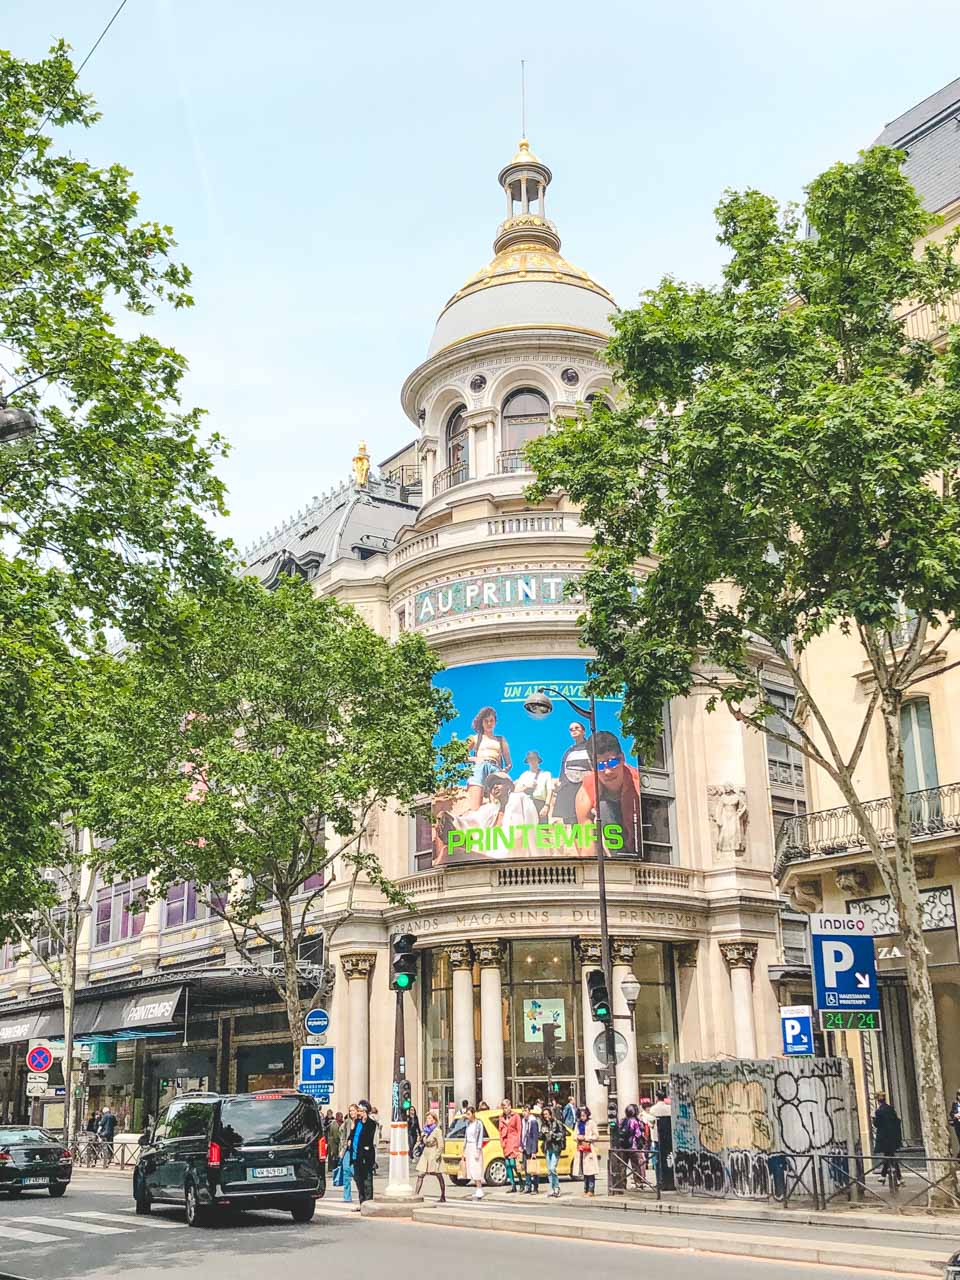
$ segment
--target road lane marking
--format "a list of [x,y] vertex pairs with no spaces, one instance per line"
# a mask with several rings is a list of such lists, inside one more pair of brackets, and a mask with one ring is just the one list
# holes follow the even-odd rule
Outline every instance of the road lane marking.
[[89,1234],[118,1234],[129,1233],[135,1228],[129,1227],[122,1227],[91,1223],[76,1222],[68,1220],[64,1217],[56,1218],[42,1216],[26,1215],[17,1217],[16,1221],[29,1223],[45,1227],[50,1227],[58,1230],[63,1229]]
[[[69,1216],[110,1220],[110,1221],[126,1223],[130,1221],[120,1212],[112,1212],[89,1210],[83,1211],[70,1211]],[[154,1219],[147,1215],[143,1215],[136,1225],[164,1229],[179,1229],[184,1224]],[[127,1226],[127,1230],[133,1229]]]
[[61,1243],[66,1241],[67,1237],[43,1233],[29,1230],[13,1228],[2,1224],[0,1228],[0,1240],[16,1242],[21,1241],[27,1243]]

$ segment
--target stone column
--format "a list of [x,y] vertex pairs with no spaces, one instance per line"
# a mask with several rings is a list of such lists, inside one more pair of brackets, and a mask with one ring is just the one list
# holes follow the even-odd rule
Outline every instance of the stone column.
[[348,1099],[351,1103],[368,1097],[369,1085],[369,977],[375,964],[376,956],[374,952],[355,952],[342,955],[341,962],[348,986],[348,1048],[347,1065]]
[[607,1091],[597,1079],[596,1071],[603,1067],[593,1048],[597,1036],[603,1033],[603,1024],[594,1020],[591,1013],[587,981],[589,973],[593,970],[602,968],[602,955],[600,939],[581,939],[578,943],[578,950],[581,958],[582,980],[581,998],[582,1006],[584,1081],[584,1093],[585,1101],[598,1125],[605,1124],[607,1116]]
[[697,977],[698,941],[690,941],[673,944],[676,970],[678,1026],[677,1030],[680,1061],[690,1061],[702,1058],[702,1041],[700,1011],[697,990]]
[[721,953],[730,971],[731,988],[733,1003],[735,1050],[739,1058],[755,1058],[757,1053],[753,995],[752,972],[758,949],[758,942],[750,940],[720,942]]
[[483,1098],[493,1107],[498,1107],[505,1096],[504,1048],[501,985],[501,964],[503,953],[502,945],[497,941],[474,943],[475,954],[480,966],[481,1073]]
[[458,1108],[465,1098],[471,1104],[476,1104],[476,1054],[474,1024],[473,967],[473,954],[469,944],[455,944],[446,948],[452,969],[454,1102]]
[[639,1102],[639,1082],[635,1025],[621,987],[622,981],[633,972],[633,963],[636,947],[632,940],[612,939],[612,975],[613,989],[610,994],[615,1017],[614,1028],[627,1041],[627,1051],[623,1062],[616,1066],[618,1097],[621,1115],[626,1105]]

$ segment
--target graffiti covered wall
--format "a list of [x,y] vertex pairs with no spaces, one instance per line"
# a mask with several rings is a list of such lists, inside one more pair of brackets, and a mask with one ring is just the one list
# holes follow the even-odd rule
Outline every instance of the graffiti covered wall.
[[813,1192],[814,1155],[847,1155],[851,1123],[857,1124],[846,1062],[836,1057],[678,1063],[671,1069],[671,1086],[675,1177],[678,1190],[751,1198],[782,1196],[785,1178],[798,1190]]

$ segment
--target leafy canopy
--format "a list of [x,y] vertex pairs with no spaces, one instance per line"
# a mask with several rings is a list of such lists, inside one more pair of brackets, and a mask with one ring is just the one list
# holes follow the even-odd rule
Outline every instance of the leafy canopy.
[[[310,876],[328,877],[335,857],[350,875],[361,870],[393,900],[398,897],[367,838],[372,813],[388,801],[409,808],[419,796],[449,783],[457,772],[457,749],[435,754],[434,736],[452,713],[449,695],[431,684],[440,666],[420,637],[406,634],[394,644],[380,636],[351,609],[290,579],[270,593],[248,578],[218,607],[184,601],[190,637],[176,658],[148,647],[129,655],[116,689],[98,716],[99,779],[89,819],[97,831],[117,838],[111,855],[117,867],[133,875],[152,871],[152,889],[161,896],[172,882],[193,878],[200,887],[234,885],[228,905],[215,892],[207,896],[228,919],[263,936],[255,920],[270,899],[288,903]],[[301,904],[300,937],[313,896]]]
[[688,692],[698,672],[723,671],[716,695],[732,705],[764,699],[754,640],[758,637],[782,654],[799,652],[834,623],[882,635],[896,624],[903,606],[925,617],[954,618],[960,586],[960,511],[955,489],[960,455],[960,353],[952,335],[943,350],[909,336],[899,315],[905,301],[939,310],[960,287],[955,236],[915,253],[915,243],[936,224],[899,170],[900,153],[875,147],[850,164],[836,164],[809,185],[803,213],[755,191],[727,192],[718,208],[719,240],[731,253],[718,287],[689,286],[667,277],[632,310],[618,315],[607,356],[627,401],[615,411],[602,407],[527,446],[537,477],[532,497],[564,490],[580,507],[596,535],[585,580],[585,640],[598,651],[593,671],[603,686],[626,686],[626,726],[650,744],[666,699]]

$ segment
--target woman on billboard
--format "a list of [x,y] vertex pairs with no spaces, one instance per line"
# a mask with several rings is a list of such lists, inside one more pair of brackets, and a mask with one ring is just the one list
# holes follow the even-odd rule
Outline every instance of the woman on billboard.
[[[576,821],[581,824],[596,821],[602,829],[612,824],[621,830],[622,845],[617,851],[619,856],[642,856],[642,816],[640,783],[638,770],[627,764],[619,739],[610,732],[598,731],[590,741],[591,763],[595,753],[600,786],[599,806],[597,802],[592,768],[583,778],[576,799]],[[582,854],[593,856],[596,852],[595,844],[582,848]]]
[[495,733],[497,714],[493,707],[486,706],[479,711],[472,721],[473,733],[468,736],[469,760],[472,770],[467,785],[466,808],[474,811],[482,805],[484,794],[484,784],[488,776],[495,771],[503,771],[509,773],[512,763],[509,746],[505,738]]
[[569,726],[569,732],[573,741],[570,747],[564,752],[560,766],[557,792],[552,813],[553,819],[570,826],[578,821],[576,806],[577,796],[583,779],[591,771],[591,761],[584,726],[579,721],[572,721]]

